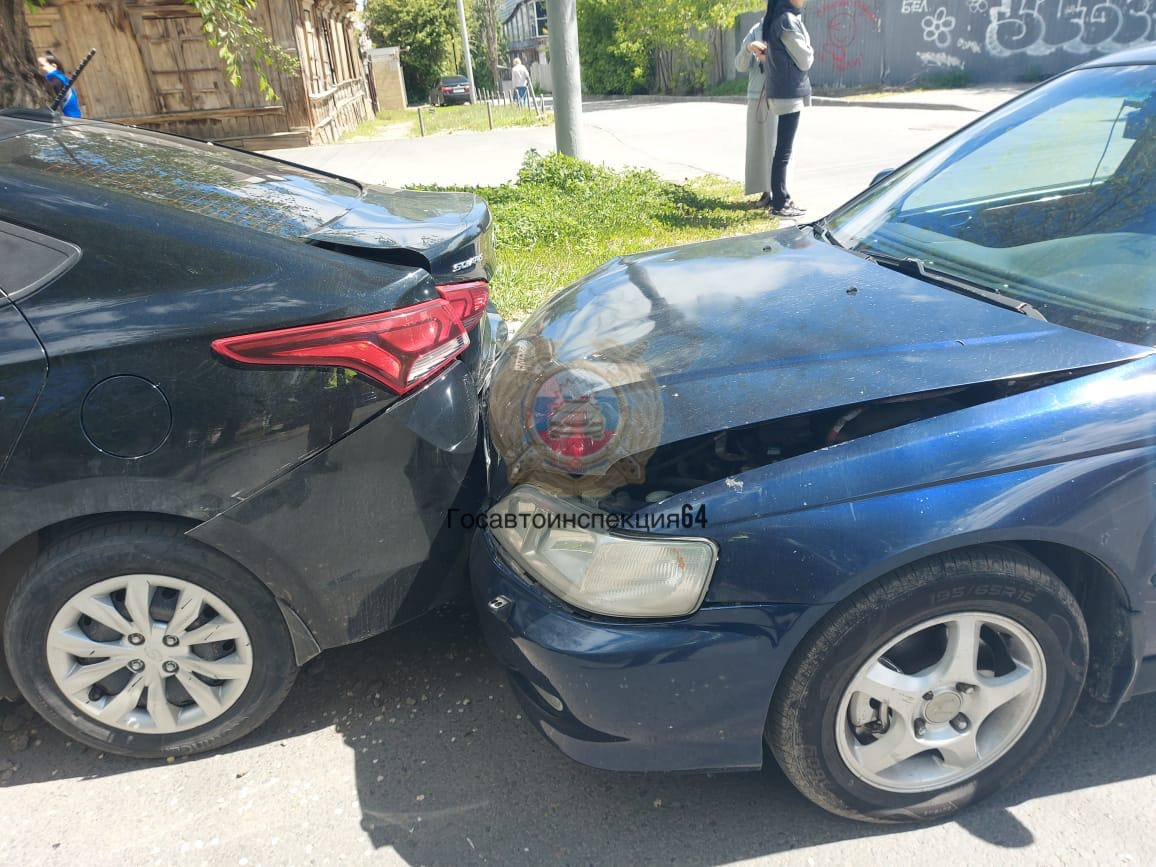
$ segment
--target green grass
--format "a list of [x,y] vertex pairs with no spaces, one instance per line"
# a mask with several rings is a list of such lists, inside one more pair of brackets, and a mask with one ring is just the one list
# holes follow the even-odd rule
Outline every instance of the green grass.
[[709,87],[706,91],[707,96],[717,97],[746,96],[748,84],[748,76],[742,75],[737,78],[722,82],[716,85]]
[[703,177],[681,184],[664,181],[652,171],[634,170],[618,172],[557,154],[545,156],[530,152],[515,182],[497,187],[467,189],[487,199],[494,214],[497,264],[493,282],[493,300],[505,317],[519,319],[563,287],[611,258],[636,252],[725,236],[773,229],[775,222],[745,199],[739,184],[716,177]]
[[[427,106],[420,107],[426,135],[464,131],[487,131],[490,127],[490,120],[487,116],[486,104],[478,104],[434,108]],[[342,140],[378,138],[390,133],[395,137],[417,137],[422,134],[418,119],[418,108],[379,112],[378,117],[363,122],[343,135]],[[535,110],[511,105],[490,105],[490,113],[494,128],[545,126],[553,124],[553,112],[539,116]],[[404,129],[390,130],[404,125]]]
[[[489,129],[489,121],[485,103],[472,105],[450,106],[436,108],[424,107],[422,111],[427,135],[467,130],[478,131],[485,131]],[[510,105],[489,106],[494,128],[545,126],[553,124],[553,115],[551,111],[540,117],[534,109]],[[420,135],[416,125],[410,134]]]
[[348,141],[358,139],[368,139],[378,137],[386,126],[402,122],[408,122],[408,118],[393,119],[392,116],[406,114],[403,112],[383,111],[375,117],[362,121],[356,126],[345,131],[341,137],[341,141]]

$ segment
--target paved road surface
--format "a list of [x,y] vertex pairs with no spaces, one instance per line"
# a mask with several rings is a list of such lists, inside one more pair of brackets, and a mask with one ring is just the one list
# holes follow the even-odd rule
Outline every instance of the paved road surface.
[[470,617],[438,613],[387,636],[325,655],[306,668],[284,706],[264,728],[222,755],[160,764],[104,756],[68,742],[42,724],[20,752],[30,727],[20,714],[1,720],[0,755],[0,770],[1,863],[16,865],[84,865],[495,864],[684,864],[708,867],[735,862],[787,864],[1149,864],[1156,861],[1156,737],[1156,696],[1135,701],[1112,728],[1097,730],[1077,721],[1034,775],[1002,796],[954,821],[915,829],[866,826],[829,816],[799,797],[774,767],[762,772],[706,776],[616,774],[588,769],[564,758],[532,731],[483,647]]
[[[917,97],[931,109],[880,108],[879,104],[899,101],[898,95],[873,101],[874,105],[815,106],[804,112],[792,166],[791,192],[816,216],[828,212],[867,185],[880,169],[895,167],[1017,92],[1015,87],[936,92]],[[640,103],[621,100],[591,104],[585,117],[587,158],[616,167],[643,166],[675,181],[709,172],[742,181],[745,143],[745,105],[716,102]],[[436,135],[425,138],[350,143],[277,151],[277,155],[365,181],[399,186],[420,183],[493,185],[513,180],[527,150],[553,151],[554,128],[545,127]]]

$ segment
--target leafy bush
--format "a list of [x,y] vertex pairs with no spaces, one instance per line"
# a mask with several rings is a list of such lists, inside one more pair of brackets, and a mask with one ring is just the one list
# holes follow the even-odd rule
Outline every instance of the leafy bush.
[[701,93],[707,82],[705,65],[711,53],[706,35],[714,29],[733,27],[736,14],[761,7],[759,0],[578,0],[579,41],[583,67],[585,91],[592,93],[631,93],[643,88],[652,93]]
[[698,178],[683,184],[666,181],[650,170],[617,171],[557,154],[529,153],[514,183],[496,187],[471,189],[488,201],[495,217],[497,268],[493,283],[495,302],[506,316],[518,316],[533,309],[555,291],[616,256],[726,235],[766,230],[774,226],[764,211],[744,203],[739,185],[716,177]]
[[653,73],[653,60],[643,52],[641,56],[624,53],[617,43],[617,23],[614,0],[578,0],[578,29],[583,91],[591,94],[626,95],[645,92]]
[[921,75],[914,84],[914,89],[953,89],[969,87],[972,83],[971,75],[966,70],[950,70],[941,72],[931,72]]
[[744,74],[737,78],[724,81],[707,89],[707,95],[720,97],[739,96],[746,96],[748,84],[748,77]]

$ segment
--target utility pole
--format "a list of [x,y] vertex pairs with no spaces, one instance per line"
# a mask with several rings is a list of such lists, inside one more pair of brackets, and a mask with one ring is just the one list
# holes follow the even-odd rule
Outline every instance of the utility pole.
[[476,101],[476,91],[470,46],[468,28],[464,4],[464,0],[457,0],[457,4],[466,71],[470,87],[470,99],[471,103]]
[[556,145],[559,152],[569,156],[582,157],[582,106],[581,81],[576,6],[576,0],[547,0],[548,35],[553,86],[556,138]]

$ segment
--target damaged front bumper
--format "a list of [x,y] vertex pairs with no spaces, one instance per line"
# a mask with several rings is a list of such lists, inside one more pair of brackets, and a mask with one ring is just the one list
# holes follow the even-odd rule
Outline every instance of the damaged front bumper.
[[829,606],[773,605],[706,607],[683,619],[662,621],[634,621],[592,617],[572,609],[515,571],[488,531],[475,534],[470,558],[472,583],[487,643],[505,668],[531,722],[568,757],[598,768],[629,771],[739,769],[760,768],[763,756],[762,736],[777,678],[801,638]]

